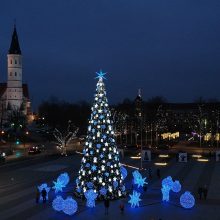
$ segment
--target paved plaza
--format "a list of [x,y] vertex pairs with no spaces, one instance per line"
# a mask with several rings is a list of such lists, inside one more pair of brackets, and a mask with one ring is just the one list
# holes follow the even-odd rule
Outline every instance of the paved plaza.
[[[142,193],[141,198],[140,207],[132,209],[127,202],[128,198],[116,201],[111,201],[108,215],[104,215],[104,207],[103,202],[97,202],[96,207],[92,209],[85,206],[85,202],[77,198],[78,206],[78,212],[73,216],[68,216],[62,213],[55,212],[50,205],[54,196],[54,192],[50,192],[49,197],[49,202],[46,204],[35,204],[36,185],[46,182],[52,187],[52,181],[56,179],[61,172],[68,172],[71,178],[71,182],[62,194],[64,198],[69,195],[73,195],[73,190],[78,168],[79,170],[81,155],[73,155],[73,156],[57,158],[49,158],[42,159],[41,164],[36,161],[27,161],[21,162],[16,165],[5,165],[0,168],[0,220],[9,219],[30,219],[35,220],[52,219],[50,220],[63,219],[97,220],[100,219],[144,219],[149,220],[154,219],[171,220],[169,219],[182,220],[188,219],[209,220],[211,215],[213,220],[220,220],[220,163],[215,162],[214,159],[208,162],[199,162],[191,160],[187,163],[178,163],[175,159],[171,159],[166,167],[161,168],[161,172],[162,178],[171,175],[174,180],[179,180],[182,185],[182,189],[180,193],[171,193],[170,202],[168,203],[161,202],[161,191],[160,193],[161,182],[155,175],[156,168],[153,164],[153,162],[144,164],[145,167],[151,167],[153,171],[153,178],[149,180],[148,191]],[[179,197],[185,191],[191,191],[196,198],[196,204],[194,208],[189,210],[183,209],[179,203]],[[207,200],[198,200],[197,190],[199,186],[207,185],[209,190]],[[126,179],[126,189],[131,190],[131,181],[133,168],[127,168],[129,173]],[[141,162],[127,158],[121,162],[129,165],[138,166]],[[125,211],[123,215],[119,212],[119,204],[123,201],[125,205]],[[143,170],[142,174],[147,177],[147,172]]]

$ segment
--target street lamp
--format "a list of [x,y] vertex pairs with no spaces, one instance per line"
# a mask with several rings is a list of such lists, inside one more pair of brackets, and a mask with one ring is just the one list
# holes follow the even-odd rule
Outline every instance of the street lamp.
[[217,149],[219,146],[219,129],[218,131],[219,125],[219,110],[217,110],[217,115],[216,128],[216,137],[217,145]]
[[25,151],[26,138],[27,135],[29,135],[29,133],[30,132],[26,131],[24,137],[24,149]]

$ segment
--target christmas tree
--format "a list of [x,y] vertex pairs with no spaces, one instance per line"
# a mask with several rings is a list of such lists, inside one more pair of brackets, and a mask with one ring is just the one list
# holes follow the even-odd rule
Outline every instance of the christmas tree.
[[114,137],[113,124],[111,118],[111,113],[109,108],[108,101],[106,96],[105,85],[103,81],[105,79],[104,75],[107,74],[100,71],[97,75],[98,82],[97,84],[94,102],[91,111],[91,117],[89,123],[87,135],[82,159],[78,177],[76,181],[77,187],[76,191],[79,196],[83,196],[87,191],[92,189],[96,193],[98,194],[98,198],[108,197],[109,199],[113,199],[121,197],[125,194],[125,189],[120,169],[119,155],[115,141]]

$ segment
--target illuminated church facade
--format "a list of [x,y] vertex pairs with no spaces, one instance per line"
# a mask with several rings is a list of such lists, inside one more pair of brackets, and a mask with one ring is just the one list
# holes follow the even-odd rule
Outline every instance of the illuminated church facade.
[[7,56],[7,82],[5,83],[0,83],[0,110],[1,124],[6,121],[7,121],[7,117],[10,112],[13,111],[20,111],[27,117],[31,115],[31,104],[29,96],[28,85],[23,83],[22,78],[22,55],[19,43],[18,36],[16,28],[16,26],[14,26],[10,47]]

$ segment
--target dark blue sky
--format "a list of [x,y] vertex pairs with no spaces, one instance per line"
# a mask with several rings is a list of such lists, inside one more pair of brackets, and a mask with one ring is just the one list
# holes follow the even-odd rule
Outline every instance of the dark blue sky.
[[149,0],[48,0],[1,0],[0,7],[0,81],[6,81],[6,56],[10,43],[14,18],[17,20],[17,29],[23,56],[23,71],[24,81],[29,83],[31,96],[34,106],[51,96],[56,96],[67,101],[92,100],[96,81],[94,80],[95,72],[101,68],[108,72],[107,91],[111,103],[122,101],[125,97],[134,98],[138,88],[142,88],[144,100],[157,95],[162,95],[172,102],[185,102],[192,101],[197,97],[202,96],[206,98],[220,98],[219,86],[220,78],[220,0]]

